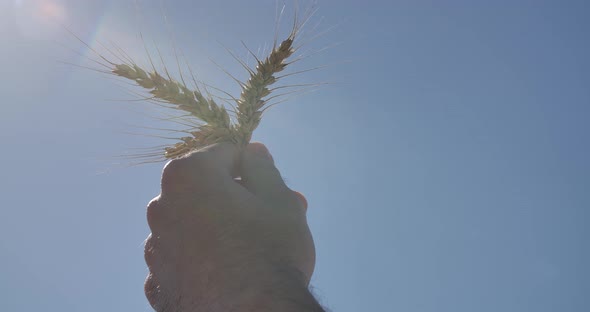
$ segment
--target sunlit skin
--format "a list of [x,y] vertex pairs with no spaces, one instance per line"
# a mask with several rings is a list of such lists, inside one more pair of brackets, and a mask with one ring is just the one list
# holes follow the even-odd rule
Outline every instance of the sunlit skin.
[[146,241],[145,256],[150,272],[145,285],[146,296],[156,311],[323,311],[307,289],[315,267],[315,248],[306,218],[307,202],[302,195],[289,189],[284,183],[272,157],[264,145],[257,143],[250,144],[242,154],[235,145],[227,143],[214,145],[167,164],[163,171],[160,195],[150,202],[147,211],[148,223],[152,232]]

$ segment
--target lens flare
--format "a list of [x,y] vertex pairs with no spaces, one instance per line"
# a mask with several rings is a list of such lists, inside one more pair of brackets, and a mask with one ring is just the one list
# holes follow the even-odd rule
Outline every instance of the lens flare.
[[45,20],[48,22],[53,21],[63,22],[65,18],[65,8],[59,4],[54,1],[48,0],[43,0],[45,1],[40,1],[36,12],[35,13],[38,19]]
[[15,13],[21,34],[34,39],[46,39],[59,30],[60,24],[64,24],[67,19],[67,11],[65,6],[58,0],[15,0]]

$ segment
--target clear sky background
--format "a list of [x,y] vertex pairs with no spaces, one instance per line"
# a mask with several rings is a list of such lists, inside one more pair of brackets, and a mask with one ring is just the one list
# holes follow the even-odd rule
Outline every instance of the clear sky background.
[[[327,69],[302,74],[285,83],[334,83],[275,107],[265,117],[254,139],[266,143],[291,187],[304,193],[310,202],[309,221],[317,244],[318,262],[312,283],[319,300],[332,311],[477,312],[579,312],[590,311],[590,251],[588,226],[590,219],[590,4],[586,1],[362,1],[323,0],[309,26],[310,34],[330,30],[300,51],[328,49],[295,64],[291,71],[329,64]],[[158,193],[162,163],[129,167],[117,164],[117,156],[137,147],[167,144],[167,140],[123,134],[147,131],[130,125],[161,126],[143,114],[158,114],[150,104],[119,101],[132,98],[125,89],[140,91],[123,81],[110,79],[91,71],[58,63],[64,61],[87,66],[90,51],[51,21],[60,21],[98,49],[97,40],[116,42],[141,63],[146,57],[137,35],[140,30],[159,45],[172,68],[170,33],[201,79],[236,95],[239,87],[208,59],[244,80],[245,72],[224,50],[223,45],[246,57],[241,41],[260,53],[273,39],[276,1],[166,1],[170,32],[164,22],[159,0],[141,1],[141,15],[131,1],[5,0],[0,2],[0,164],[0,310],[9,311],[150,311],[141,287],[147,273],[141,244],[148,233],[144,213],[146,203]],[[287,32],[293,5],[289,0],[282,30]]]

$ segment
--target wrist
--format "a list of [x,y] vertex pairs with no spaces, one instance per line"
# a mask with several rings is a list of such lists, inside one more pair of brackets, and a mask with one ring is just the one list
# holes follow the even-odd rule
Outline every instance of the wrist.
[[232,312],[272,312],[276,311],[289,312],[324,312],[324,311],[310,292],[308,288],[308,284],[304,275],[295,269],[284,269],[277,272],[271,281],[260,283],[260,280],[252,282],[249,287],[245,288],[241,294],[235,297],[239,299]]
[[297,269],[280,266],[266,265],[262,270],[257,270],[252,267],[230,270],[226,270],[222,276],[218,276],[215,283],[211,284],[208,292],[210,300],[206,300],[209,304],[202,305],[198,311],[206,307],[206,311],[257,312],[324,312],[308,289],[308,278]]

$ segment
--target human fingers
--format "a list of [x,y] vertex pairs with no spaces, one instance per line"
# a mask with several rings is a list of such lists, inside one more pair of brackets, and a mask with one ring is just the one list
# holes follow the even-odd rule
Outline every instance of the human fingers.
[[158,312],[163,311],[170,311],[172,302],[169,298],[170,296],[164,292],[164,288],[160,284],[157,278],[154,274],[150,272],[147,277],[144,283],[144,293],[148,301],[154,310]]
[[235,166],[239,157],[239,150],[233,143],[218,143],[204,148],[181,158],[175,159],[167,163],[163,170],[161,186],[163,196],[171,194],[209,191],[215,189],[222,189],[233,181],[232,176],[236,170]]
[[306,207],[306,202],[303,196],[289,189],[286,185],[278,169],[275,167],[273,158],[267,148],[261,143],[251,143],[246,147],[242,157],[240,169],[241,179],[241,184],[248,190],[255,195],[263,199],[272,200],[287,200],[305,209]]

